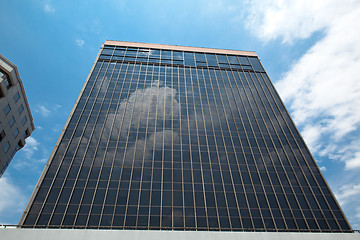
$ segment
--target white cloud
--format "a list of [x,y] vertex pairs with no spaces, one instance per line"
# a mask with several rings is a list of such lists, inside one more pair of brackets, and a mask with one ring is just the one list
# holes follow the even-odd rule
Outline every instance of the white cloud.
[[[358,219],[360,219],[360,207],[358,207],[355,209],[356,213],[354,217]],[[358,224],[355,225],[357,226],[353,226],[353,229],[359,229],[360,225]]]
[[347,159],[346,164],[346,168],[349,169],[356,168],[360,167],[360,151],[354,154],[354,156],[349,159]]
[[324,166],[320,166],[322,167],[319,167],[322,172],[328,171],[326,170],[328,169]]
[[360,184],[346,184],[339,187],[337,187],[334,191],[334,193],[339,203],[343,208],[354,230],[355,229],[359,229],[360,225],[360,208],[358,202],[359,202],[360,192]]
[[302,132],[302,136],[306,139],[307,139],[307,144],[309,148],[315,150],[319,147],[318,142],[319,139],[321,135],[321,131],[319,127],[318,126],[314,126],[308,125],[309,126],[305,126]]
[[49,154],[46,148],[42,147],[40,146],[42,146],[39,141],[34,138],[34,137],[31,136],[26,139],[26,143],[23,149],[22,149],[18,152],[16,156],[17,156],[16,161],[12,161],[12,167],[17,170],[20,171],[36,172],[36,174],[43,169],[45,163],[47,162]]
[[57,113],[58,109],[62,107],[60,106],[62,105],[56,104],[51,108],[49,110],[49,108],[43,105],[39,105],[35,108],[35,112],[39,113],[44,117],[48,117],[54,114],[55,113]]
[[308,0],[298,1],[264,1],[251,2],[250,26],[258,30],[255,34],[264,41],[279,38],[286,42],[292,42],[297,39],[307,38],[317,31],[323,31],[323,37],[300,58],[276,85],[282,98],[290,108],[295,121],[302,131],[303,135],[311,150],[321,155],[325,155],[344,162],[347,170],[360,167],[360,150],[358,138],[360,131],[360,77],[358,73],[360,64],[360,33],[356,30],[360,21],[360,2],[353,0],[340,1],[330,0],[312,1]]
[[[3,176],[0,180],[0,191],[1,195],[0,200],[0,216],[5,216],[9,214],[13,214],[15,212],[13,211],[20,213],[22,212],[25,204],[26,204],[26,200],[24,196],[22,195],[22,191],[16,186],[12,184],[10,180]],[[3,222],[0,224],[12,224],[14,223],[9,223]]]
[[80,47],[84,45],[84,43],[85,43],[83,39],[77,39],[76,42],[77,45],[80,46]]
[[56,124],[52,129],[53,132],[58,133],[62,130],[63,126],[64,125],[58,124]]
[[335,194],[337,199],[341,205],[345,205],[346,203],[351,201],[359,197],[360,195],[360,184],[355,185],[349,184],[350,185],[345,185],[341,187],[340,188]]
[[282,38],[284,42],[291,42],[295,39],[303,39],[309,37],[313,32],[325,29],[334,24],[342,17],[358,5],[358,1],[354,0],[345,0],[340,2],[336,0],[319,0],[315,1],[309,0],[300,0],[296,1],[282,0],[263,0],[261,1],[253,1],[249,2],[250,13],[247,20],[247,27],[255,30],[257,35],[262,39],[266,41],[278,38]]
[[50,115],[51,111],[46,108],[45,106],[41,105],[40,107],[39,105],[35,111],[40,113],[43,117],[46,117]]
[[33,137],[31,136],[26,139],[26,143],[24,148],[21,150],[27,153],[26,156],[29,158],[31,158],[35,151],[36,152],[38,150],[39,142]]
[[49,4],[45,4],[43,9],[45,13],[51,14],[55,12],[55,8],[54,8]]
[[350,169],[352,169],[360,167],[360,139],[356,139],[353,141],[348,141],[347,145],[343,145],[337,146],[336,142],[328,145],[328,147],[321,151],[320,154],[324,156],[325,155],[330,155],[331,158],[345,162],[345,168],[349,170]]

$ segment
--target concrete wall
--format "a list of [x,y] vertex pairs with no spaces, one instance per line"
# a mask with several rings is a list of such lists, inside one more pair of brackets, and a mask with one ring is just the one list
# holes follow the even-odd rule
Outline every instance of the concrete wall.
[[99,239],[110,240],[129,239],[134,240],[160,240],[164,239],[179,240],[188,240],[192,239],[201,240],[216,240],[220,239],[233,240],[237,240],[241,239],[248,240],[298,240],[302,239],[311,240],[360,240],[360,233],[295,233],[261,232],[211,232],[201,231],[197,232],[193,231],[171,231],[139,230],[95,230],[73,229],[30,229],[2,228],[0,231],[0,239],[13,240],[17,239],[36,240],[58,240],[62,239],[69,240],[80,240],[82,239],[91,240]]

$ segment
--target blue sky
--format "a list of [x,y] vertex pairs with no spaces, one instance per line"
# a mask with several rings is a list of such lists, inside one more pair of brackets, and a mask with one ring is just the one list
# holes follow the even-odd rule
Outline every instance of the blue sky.
[[0,224],[17,224],[22,213],[89,72],[102,43],[106,40],[115,40],[256,51],[295,121],[323,173],[354,229],[360,229],[360,74],[360,35],[357,24],[360,20],[360,2],[355,0],[320,0],[226,1],[217,0],[181,1],[125,1],[108,0],[104,1],[52,1],[48,0],[12,1],[0,0],[1,12],[0,52],[18,66],[37,129],[27,141],[25,148],[18,152],[0,181]]

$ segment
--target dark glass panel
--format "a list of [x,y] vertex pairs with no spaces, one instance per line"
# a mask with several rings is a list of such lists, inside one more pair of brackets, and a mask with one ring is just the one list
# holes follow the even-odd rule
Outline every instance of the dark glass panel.
[[[251,57],[204,53],[185,53],[166,50],[150,50],[146,49],[113,47],[107,46],[103,52],[106,58],[121,61],[126,51],[126,61],[147,62],[160,63],[160,55],[165,64],[182,64],[184,58],[187,68],[121,63],[97,62],[68,127],[47,172],[25,223],[34,224],[43,202],[47,200],[38,223],[71,225],[104,226],[115,226],[148,227],[184,227],[188,229],[229,229],[249,228],[308,229],[336,229],[348,227],[338,207],[273,87],[256,57]],[[245,73],[235,71],[241,65],[241,69],[258,71]],[[234,70],[207,70],[220,67]],[[176,102],[181,102],[181,108],[176,108]],[[54,210],[55,216],[48,215]],[[333,216],[330,209],[335,209]]]
[[255,72],[256,71],[264,71],[258,59],[258,58],[253,57],[249,57],[250,62]]

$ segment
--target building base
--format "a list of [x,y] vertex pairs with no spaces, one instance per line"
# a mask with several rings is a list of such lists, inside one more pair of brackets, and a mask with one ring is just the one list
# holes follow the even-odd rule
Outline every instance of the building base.
[[100,230],[78,229],[27,229],[11,228],[7,227],[0,230],[1,239],[13,240],[17,239],[38,240],[58,240],[62,239],[71,240],[95,240],[100,239],[113,240],[124,239],[141,240],[145,239],[150,240],[160,240],[164,239],[181,240],[188,240],[192,239],[201,240],[217,240],[221,239],[232,240],[237,240],[241,239],[248,240],[300,240],[304,239],[309,240],[360,240],[360,233],[314,233],[282,232],[218,232],[196,231],[168,231],[146,230]]

